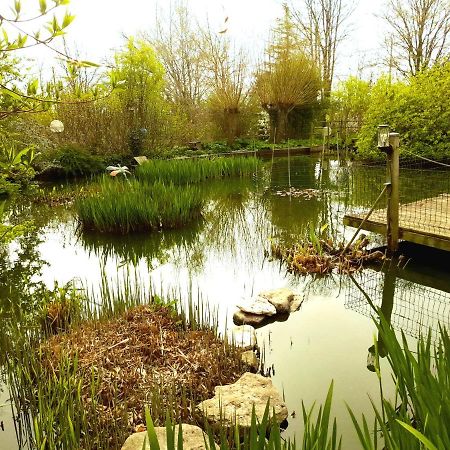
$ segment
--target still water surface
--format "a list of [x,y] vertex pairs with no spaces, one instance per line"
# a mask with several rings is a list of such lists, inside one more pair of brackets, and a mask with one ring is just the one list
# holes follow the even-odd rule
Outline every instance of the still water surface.
[[[362,293],[362,289],[387,312],[397,330],[403,329],[412,343],[422,328],[431,326],[435,332],[439,321],[450,325],[450,281],[448,265],[430,269],[430,258],[416,255],[406,270],[391,270],[387,277],[380,270],[368,269],[354,279],[334,274],[325,278],[297,277],[287,273],[282,266],[265,255],[272,239],[294,242],[325,223],[333,236],[349,238],[355,230],[342,227],[342,217],[346,209],[363,209],[371,205],[381,189],[385,176],[383,168],[342,168],[337,161],[327,161],[322,167],[318,160],[307,156],[290,159],[290,177],[286,158],[266,163],[251,180],[226,180],[202,186],[208,201],[203,220],[180,231],[122,236],[78,233],[76,218],[72,210],[40,206],[20,209],[33,217],[38,227],[33,235],[12,244],[2,275],[0,287],[10,298],[19,297],[28,274],[34,282],[42,281],[50,287],[76,279],[95,290],[105,276],[114,281],[130,270],[163,294],[174,291],[184,299],[194,292],[217,311],[221,330],[232,326],[232,317],[237,301],[267,289],[289,287],[306,296],[301,309],[284,322],[277,322],[257,330],[260,347],[264,348],[265,365],[276,386],[284,394],[290,414],[286,437],[301,436],[301,402],[307,406],[324,401],[330,382],[334,380],[333,414],[338,418],[338,429],[343,435],[344,449],[358,449],[359,445],[344,402],[348,403],[357,415],[363,413],[372,418],[369,396],[375,400],[379,397],[377,377],[366,368],[367,353],[376,336],[370,308]],[[0,431],[0,449],[18,449],[9,407],[1,406],[0,413],[6,431]],[[309,199],[276,195],[290,187],[299,189],[319,189]],[[386,361],[381,369],[386,373],[386,394],[393,394]],[[413,184],[415,174],[405,174],[406,183]],[[415,199],[420,193],[410,192],[405,200]],[[7,402],[7,392],[2,392],[0,406]],[[391,284],[396,289],[385,289],[385,282]],[[431,183],[434,189],[439,192],[439,184]],[[374,245],[383,241],[374,236]]]

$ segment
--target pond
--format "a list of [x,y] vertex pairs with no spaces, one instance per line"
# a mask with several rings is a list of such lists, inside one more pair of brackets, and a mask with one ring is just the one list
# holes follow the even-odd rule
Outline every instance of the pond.
[[[78,232],[76,216],[71,208],[36,205],[15,205],[14,213],[35,219],[36,231],[12,244],[1,263],[0,288],[1,297],[25,305],[24,286],[42,281],[49,287],[76,279],[95,291],[105,278],[114,282],[131,273],[166,296],[174,293],[181,298],[199,297],[218,313],[220,330],[231,327],[236,303],[263,290],[288,287],[306,296],[301,308],[284,322],[275,322],[257,330],[258,339],[264,355],[265,370],[285,398],[290,414],[285,437],[301,436],[301,402],[308,408],[315,402],[323,402],[330,384],[334,380],[333,412],[346,449],[360,448],[345,402],[359,415],[373,416],[369,398],[379,399],[378,378],[366,368],[368,350],[376,337],[376,328],[366,296],[383,309],[390,318],[396,330],[403,330],[411,344],[421,330],[431,327],[435,336],[439,323],[450,325],[450,281],[447,255],[419,251],[404,270],[396,266],[368,269],[353,277],[334,274],[324,277],[290,275],[279,262],[271,260],[266,253],[273,239],[290,244],[308,235],[311,229],[327,225],[329,232],[338,239],[351,237],[355,230],[343,228],[342,218],[347,208],[362,209],[371,205],[383,187],[385,169],[381,167],[352,167],[333,160],[322,162],[313,157],[296,157],[265,162],[252,179],[232,179],[204,184],[202,188],[208,201],[201,221],[181,230],[122,236]],[[0,435],[8,449],[19,448],[4,386],[0,401],[0,415],[4,428]],[[404,176],[408,191],[405,201],[418,199],[422,194],[414,191],[415,171],[408,171]],[[310,189],[306,195],[284,195],[290,187],[300,190]],[[373,236],[373,245],[383,244],[382,238]],[[430,179],[430,188],[439,191],[439,186]],[[384,360],[382,369],[388,375],[388,364]],[[7,301],[2,300],[2,308],[8,309]]]

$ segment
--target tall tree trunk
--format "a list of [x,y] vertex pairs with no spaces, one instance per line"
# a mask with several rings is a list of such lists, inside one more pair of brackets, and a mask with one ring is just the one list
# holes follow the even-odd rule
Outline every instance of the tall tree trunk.
[[233,145],[234,141],[238,136],[239,126],[239,110],[236,108],[229,108],[224,110],[224,115],[225,133],[227,140],[228,147],[229,146]]
[[277,125],[275,139],[275,143],[279,143],[286,140],[288,136],[288,121],[289,109],[284,107],[280,107],[278,110],[277,119]]

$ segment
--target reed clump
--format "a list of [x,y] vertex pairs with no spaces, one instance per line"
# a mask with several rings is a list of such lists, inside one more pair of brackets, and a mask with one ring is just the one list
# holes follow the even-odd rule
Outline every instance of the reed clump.
[[251,157],[235,157],[237,158],[191,159],[169,160],[151,160],[137,167],[136,172],[136,178],[141,181],[152,183],[160,182],[181,185],[194,184],[209,180],[233,177],[240,177],[251,176],[255,171],[259,164],[259,159]]
[[114,232],[123,234],[135,231],[143,231],[178,228],[201,217],[204,200],[199,189],[191,186],[180,187],[170,183],[156,182],[152,184],[142,183],[136,180],[112,180],[105,178],[101,181],[99,193],[79,200],[76,204],[80,226],[85,230],[94,230],[102,232]]

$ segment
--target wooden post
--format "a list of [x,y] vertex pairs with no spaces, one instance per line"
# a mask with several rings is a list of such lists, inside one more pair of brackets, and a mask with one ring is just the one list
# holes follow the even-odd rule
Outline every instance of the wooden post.
[[399,133],[389,133],[389,139],[390,147],[387,153],[387,229],[386,233],[387,237],[387,245],[388,251],[394,253],[398,251],[399,231]]

